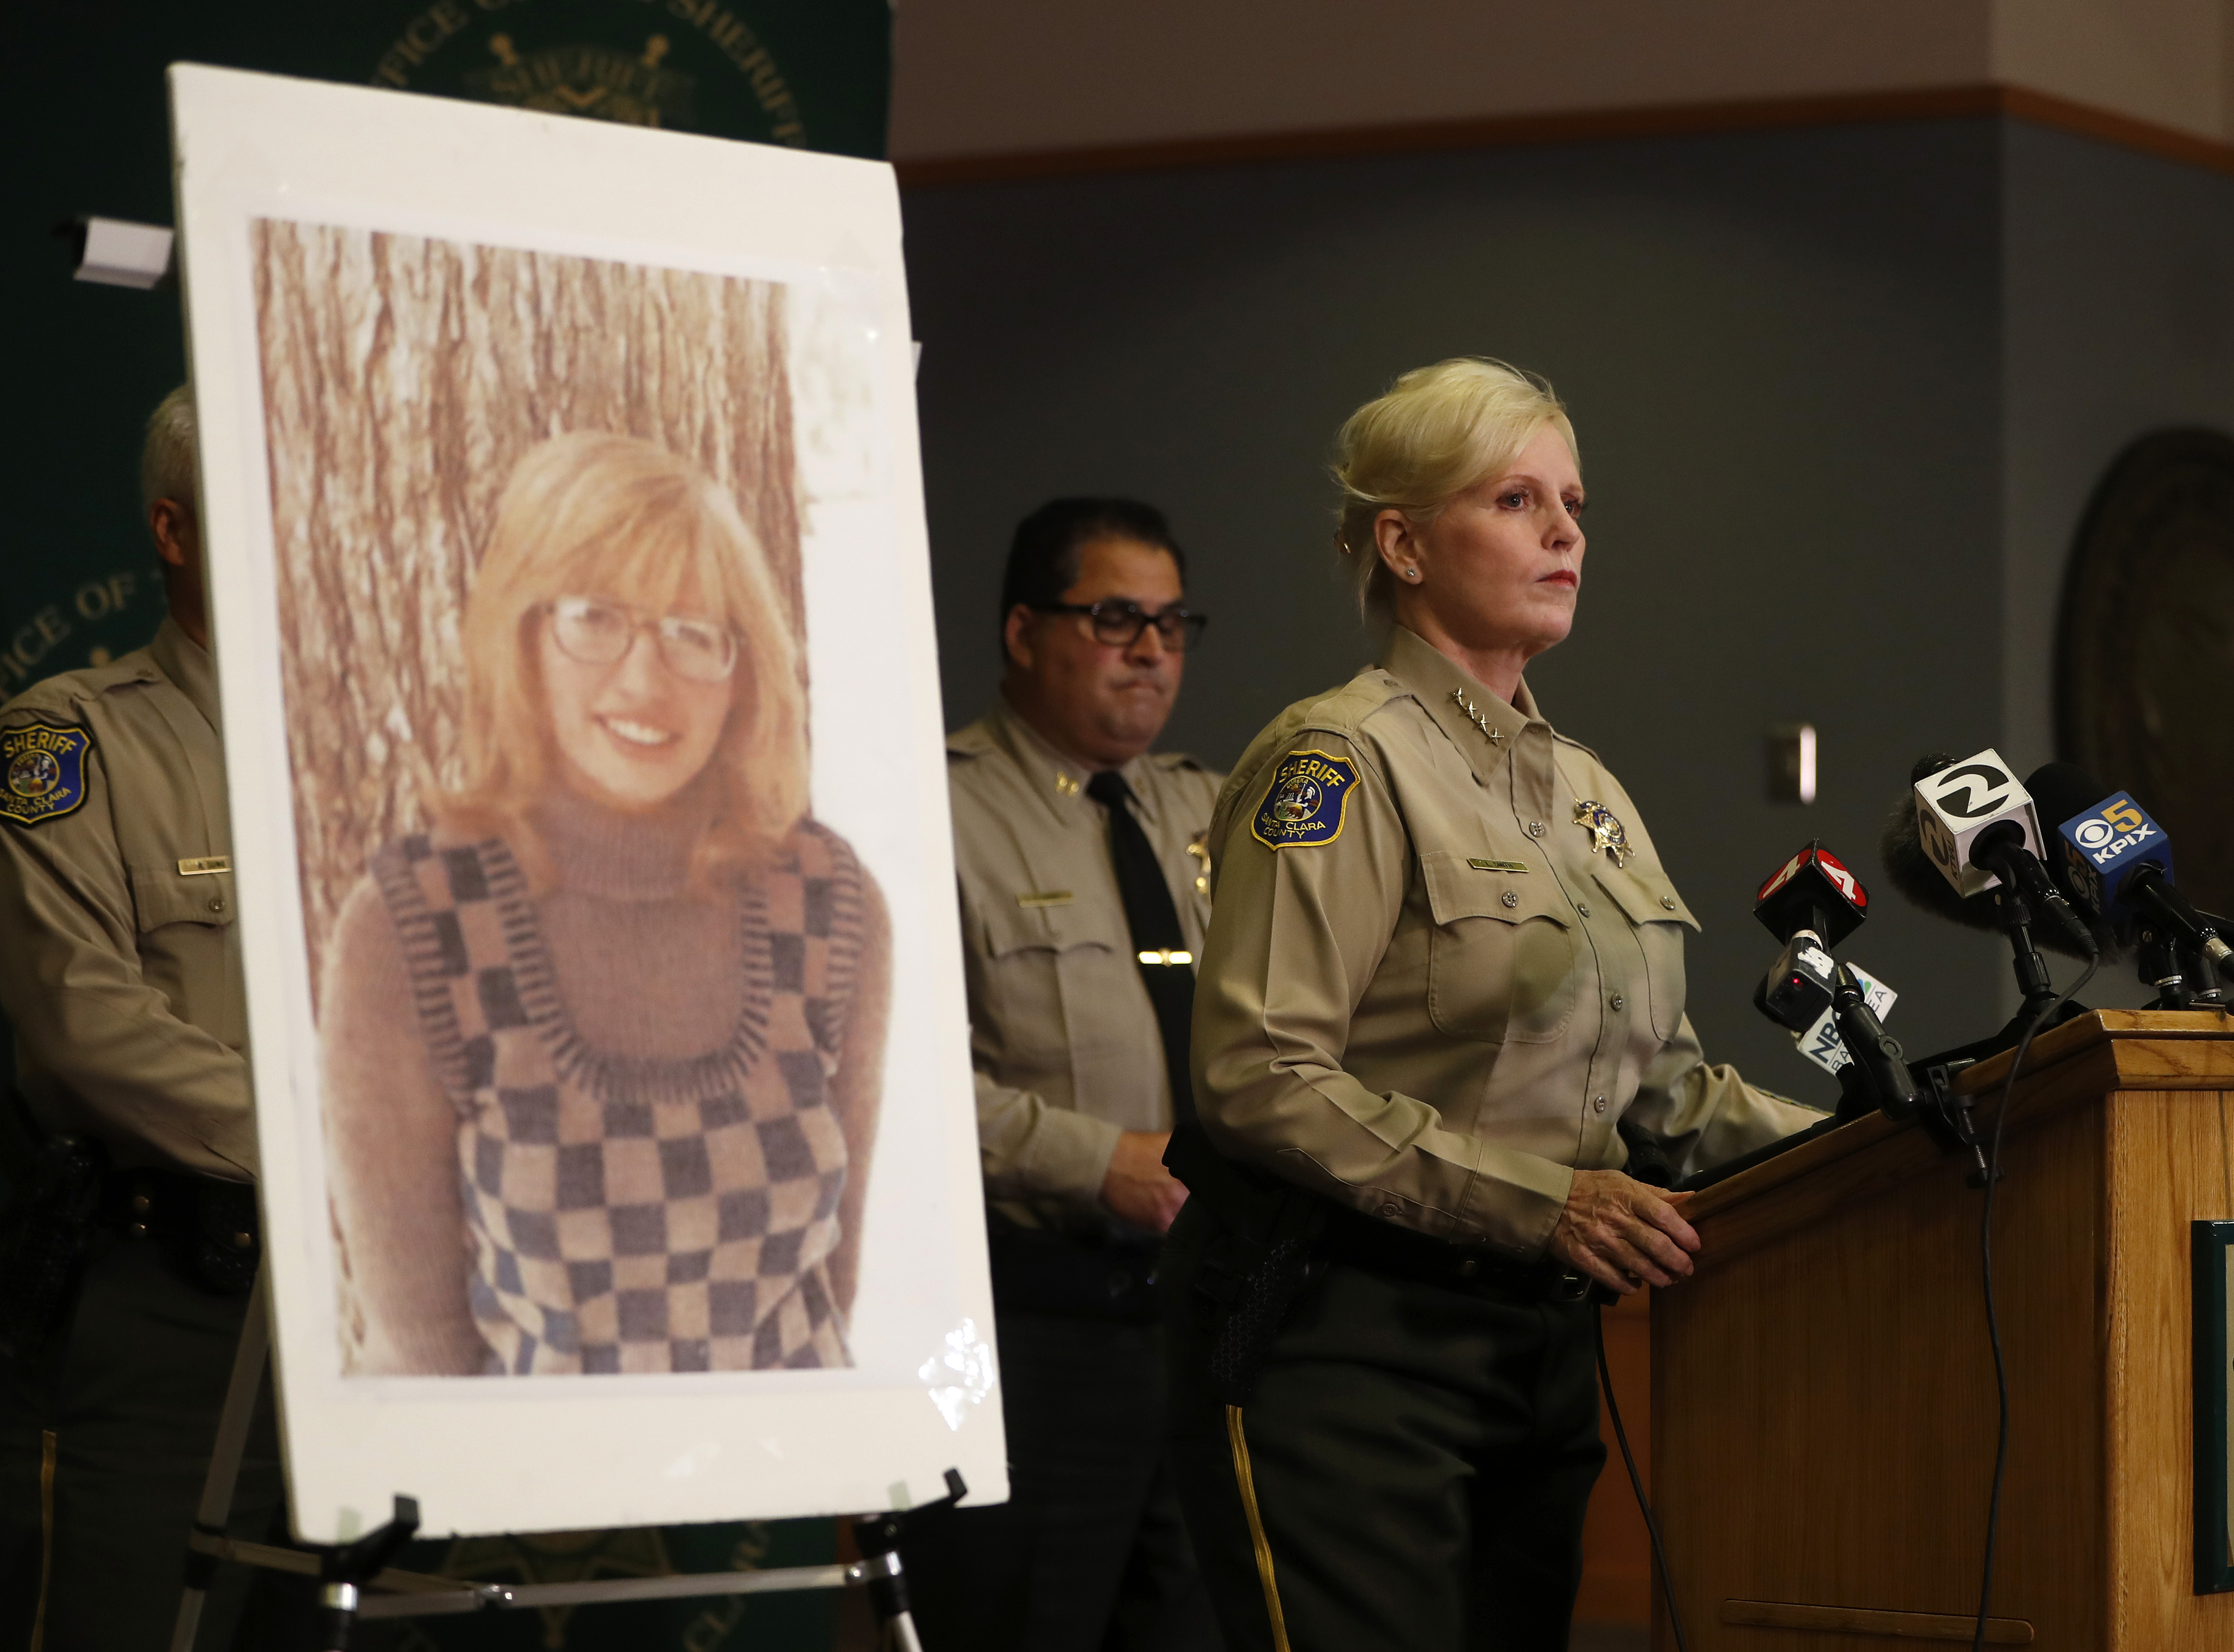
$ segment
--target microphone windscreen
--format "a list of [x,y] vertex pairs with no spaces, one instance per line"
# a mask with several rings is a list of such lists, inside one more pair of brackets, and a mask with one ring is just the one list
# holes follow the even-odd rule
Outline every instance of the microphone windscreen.
[[[1904,788],[1887,814],[1879,843],[1880,859],[1888,880],[1911,904],[1954,923],[1976,929],[1997,931],[2002,926],[1989,896],[1962,898],[1926,852],[1921,839],[1915,793]],[[1928,758],[1917,765],[1916,779],[1919,780],[1936,772]]]
[[1952,766],[1958,760],[1951,754],[1944,753],[1935,753],[1921,757],[1912,767],[1911,777],[1911,787],[1920,783],[1930,776]]
[[2037,816],[2044,835],[2054,833],[2061,826],[2088,813],[2113,793],[2113,789],[2076,764],[2057,761],[2041,765],[2026,780],[2027,789],[2033,793]]

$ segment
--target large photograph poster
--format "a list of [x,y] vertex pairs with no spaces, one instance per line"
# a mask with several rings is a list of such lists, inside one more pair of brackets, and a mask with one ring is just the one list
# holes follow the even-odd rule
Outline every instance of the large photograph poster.
[[343,1538],[411,1492],[433,1531],[528,1530],[836,1512],[929,1498],[950,1465],[985,1496],[1004,1492],[977,1198],[895,193],[881,166],[211,70],[173,72],[187,288],[291,1484],[301,1536]]

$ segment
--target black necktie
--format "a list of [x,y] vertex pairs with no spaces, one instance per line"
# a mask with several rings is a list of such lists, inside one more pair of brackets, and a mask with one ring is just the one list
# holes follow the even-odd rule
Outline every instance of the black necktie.
[[[1092,775],[1086,792],[1107,809],[1112,860],[1135,954],[1166,955],[1186,947],[1177,910],[1153,848],[1129,806],[1133,793],[1120,773],[1108,769]],[[1158,1019],[1170,1082],[1175,1124],[1192,1125],[1193,1113],[1188,1055],[1194,976],[1192,964],[1141,962],[1139,967]]]

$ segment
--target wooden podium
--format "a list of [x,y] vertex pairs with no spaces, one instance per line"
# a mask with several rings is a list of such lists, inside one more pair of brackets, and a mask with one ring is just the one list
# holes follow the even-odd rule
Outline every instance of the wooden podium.
[[[1695,1277],[1652,1302],[1652,1487],[1691,1652],[1860,1652],[1899,1642],[1967,1643],[1972,1636],[1996,1430],[1996,1395],[1980,1282],[1980,1192],[1965,1185],[1966,1159],[1943,1151],[1923,1129],[1871,1116],[1700,1192],[1688,1211],[1704,1243]],[[2011,1393],[2011,1433],[1988,1643],[2112,1652],[2197,1652],[2234,1649],[2234,1594],[2196,1595],[2191,1221],[2234,1218],[2229,1114],[2234,1102],[2234,1015],[2100,1010],[2039,1037],[2011,1103],[1995,1220],[1997,1297]],[[2003,1055],[1961,1075],[1983,1135],[1989,1133],[2009,1058]],[[1673,1652],[1663,1601],[1655,1603],[1655,1652]]]

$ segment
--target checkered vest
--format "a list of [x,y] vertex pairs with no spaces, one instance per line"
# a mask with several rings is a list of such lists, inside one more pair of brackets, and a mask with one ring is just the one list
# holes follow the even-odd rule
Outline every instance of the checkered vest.
[[736,885],[747,986],[730,1037],[722,1047],[689,1058],[648,1060],[604,1055],[585,1045],[567,1013],[525,876],[505,842],[416,834],[377,851],[371,867],[402,939],[421,1030],[435,1070],[459,1114],[458,1155],[474,1271],[470,1309],[493,1353],[489,1371],[516,1374],[833,1367],[851,1363],[826,1272],[848,1162],[844,1136],[825,1094],[841,1047],[859,950],[863,872],[851,850],[825,827],[802,821],[769,868]]

